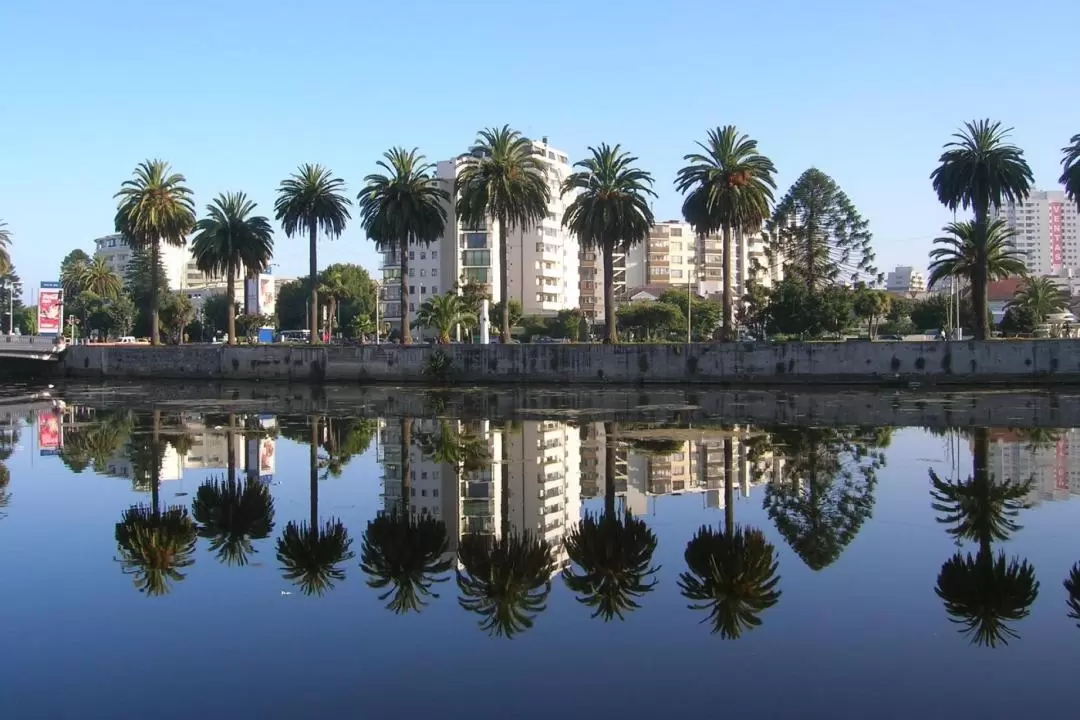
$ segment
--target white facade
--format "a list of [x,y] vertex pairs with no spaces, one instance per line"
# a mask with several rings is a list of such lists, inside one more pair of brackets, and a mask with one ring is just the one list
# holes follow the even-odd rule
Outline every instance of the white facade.
[[886,279],[886,290],[891,293],[921,293],[926,291],[926,282],[924,274],[910,266],[898,266],[888,273]]
[[[161,244],[159,254],[171,291],[180,291],[201,288],[211,285],[219,284],[223,279],[219,276],[208,276],[201,272],[196,266],[188,245],[177,247]],[[94,240],[95,247],[94,258],[103,258],[111,270],[123,278],[132,259],[132,251],[121,234],[110,234]]]
[[[723,292],[723,243],[720,235],[696,236],[690,224],[675,219],[654,224],[648,240],[631,248],[626,257],[626,289],[668,286],[685,289],[690,284],[698,295],[705,296]],[[757,234],[736,233],[732,240],[734,255],[733,275],[735,296],[739,297],[745,292],[747,280],[754,279],[767,287],[780,279],[780,269],[769,261],[762,238]]]
[[1034,483],[1027,501],[1033,505],[1043,501],[1068,499],[1072,496],[1080,493],[1080,429],[1054,430],[1045,438],[1045,442],[1035,442],[1012,431],[992,429],[989,468],[992,478],[997,482],[1009,481],[1020,482],[1031,478]]
[[1060,275],[1063,269],[1080,269],[1080,238],[1078,234],[1078,222],[1080,218],[1076,204],[1068,200],[1063,191],[1034,191],[1021,203],[1007,203],[999,209],[991,209],[991,216],[1005,221],[1016,233],[1013,243],[1017,250],[1024,253],[1029,272],[1036,276]]
[[[576,309],[579,305],[579,245],[576,238],[561,228],[562,215],[572,198],[559,197],[559,187],[571,170],[566,154],[552,148],[542,141],[532,141],[533,151],[545,161],[552,198],[545,220],[527,232],[516,228],[511,231],[507,246],[508,295],[521,303],[525,315],[554,315],[561,310]],[[443,237],[429,246],[410,245],[409,251],[408,306],[413,314],[430,296],[447,292],[457,284],[472,283],[486,287],[494,302],[502,298],[499,229],[492,218],[479,228],[466,227],[458,221],[452,203],[448,207],[448,222]],[[383,285],[381,314],[392,325],[400,319],[399,288],[400,259],[396,253],[385,253],[382,259]],[[437,176],[450,191],[466,155],[437,163]]]

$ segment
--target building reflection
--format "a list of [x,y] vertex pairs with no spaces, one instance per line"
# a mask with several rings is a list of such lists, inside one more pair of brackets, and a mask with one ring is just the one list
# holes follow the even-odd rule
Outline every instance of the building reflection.
[[1046,501],[1068,500],[1072,496],[1080,493],[1080,430],[1074,429],[1049,430],[1045,429],[1019,430],[991,429],[990,434],[990,475],[996,478],[1032,478],[1033,486],[1026,500],[1030,506]]

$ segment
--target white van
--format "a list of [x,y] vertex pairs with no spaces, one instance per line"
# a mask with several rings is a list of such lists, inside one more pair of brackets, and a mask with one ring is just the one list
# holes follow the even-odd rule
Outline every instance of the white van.
[[123,336],[118,339],[118,344],[136,344],[136,338],[132,336]]

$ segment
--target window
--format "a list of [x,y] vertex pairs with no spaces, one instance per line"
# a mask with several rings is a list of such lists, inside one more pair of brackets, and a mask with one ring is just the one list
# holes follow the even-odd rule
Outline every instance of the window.
[[425,260],[426,258],[426,253],[425,251],[421,251],[420,254],[420,258],[421,260]]
[[419,274],[420,277],[426,277],[426,270],[424,269],[420,269]]
[[409,277],[414,277],[415,275],[415,269],[410,267],[409,270],[409,274],[408,272]]
[[490,282],[490,272],[489,268],[464,268],[463,274],[465,278],[466,282],[471,282],[475,283],[486,284]]
[[431,277],[437,277],[438,275],[438,270],[436,269],[432,269],[431,272]]
[[557,232],[555,228],[548,227],[544,227],[543,232],[545,236],[552,237],[556,236]]
[[426,290],[427,290],[426,286],[421,285],[420,288],[420,294],[422,295],[426,295]]
[[462,236],[462,247],[470,249],[482,249],[488,247],[487,237],[487,233],[464,233]]
[[108,245],[111,249],[112,248],[116,247],[116,240],[114,239],[110,239]]
[[415,295],[415,286],[410,284],[409,289],[409,294],[411,295]]
[[415,304],[411,302],[410,301],[409,306],[410,312],[415,312]]
[[414,251],[410,251],[409,254],[409,258],[410,260],[414,260],[415,258],[415,253]]
[[422,489],[421,492],[421,496],[423,497],[427,497],[427,491],[426,489]]
[[433,285],[431,289],[432,294],[438,294],[438,287]]
[[466,250],[462,252],[462,266],[490,266],[491,262],[491,252],[488,250]]
[[436,250],[432,250],[431,253],[431,259],[434,260],[438,259],[438,251]]
[[676,227],[672,227],[670,230],[670,237],[682,237],[682,228]]
[[433,489],[432,492],[432,497],[436,497],[435,498],[439,497],[439,490],[437,489]]

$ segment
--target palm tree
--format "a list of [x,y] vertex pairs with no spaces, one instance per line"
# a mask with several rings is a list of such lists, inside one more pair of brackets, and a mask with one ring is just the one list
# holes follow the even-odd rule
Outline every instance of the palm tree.
[[1062,160],[1063,172],[1059,181],[1065,188],[1066,195],[1080,208],[1080,134],[1075,134],[1070,140],[1070,145],[1062,149],[1064,156]]
[[[1067,604],[1070,610],[1068,616],[1072,619],[1080,621],[1080,567],[1080,563],[1075,563],[1071,569],[1069,576],[1064,582],[1064,586],[1068,594]],[[1080,627],[1079,621],[1077,626]]]
[[198,221],[192,247],[192,254],[199,270],[207,274],[226,275],[226,295],[228,344],[236,344],[235,281],[245,271],[254,275],[266,271],[273,256],[273,231],[268,218],[252,214],[257,205],[241,192],[222,193],[207,206],[207,217]]
[[400,259],[400,284],[401,341],[404,345],[411,343],[408,296],[408,255],[410,247],[429,245],[443,235],[448,217],[447,206],[451,196],[434,174],[435,166],[427,162],[417,149],[409,150],[399,147],[387,151],[377,165],[386,172],[368,175],[365,179],[365,186],[358,198],[364,229],[380,251],[386,253],[398,252]]
[[734,340],[733,289],[734,254],[732,247],[733,233],[756,232],[769,214],[773,196],[775,167],[770,159],[757,151],[757,143],[731,125],[709,130],[706,143],[697,143],[704,153],[692,153],[683,157],[690,164],[678,171],[675,188],[686,196],[683,206],[683,215],[700,237],[721,231],[723,235],[723,339]]
[[985,340],[989,337],[987,288],[992,272],[989,262],[990,234],[989,212],[991,207],[998,208],[1005,202],[1021,201],[1028,196],[1034,176],[1023,155],[1023,151],[1007,142],[1011,128],[1002,128],[1001,123],[986,119],[966,123],[964,130],[953,134],[954,140],[945,145],[937,167],[930,176],[940,202],[954,212],[959,208],[974,210],[974,221],[970,235],[974,251],[970,271],[975,320],[975,339]]
[[603,257],[605,301],[605,343],[616,343],[614,283],[614,255],[616,251],[625,252],[631,247],[647,240],[654,220],[648,197],[656,197],[651,174],[634,166],[638,159],[616,146],[602,144],[597,148],[589,147],[592,156],[574,164],[581,170],[570,175],[562,184],[561,195],[576,194],[563,216],[562,225],[578,236],[582,249],[599,249]]
[[353,558],[354,554],[351,549],[352,540],[343,524],[335,518],[330,518],[320,527],[318,517],[318,470],[319,418],[315,415],[311,419],[311,434],[309,451],[310,521],[297,523],[290,520],[276,544],[277,558],[281,564],[285,579],[295,582],[305,595],[320,595],[334,588],[334,583],[344,579],[346,573],[338,565]]
[[461,567],[456,574],[460,592],[459,603],[462,608],[480,615],[479,627],[489,634],[509,638],[532,627],[537,614],[546,609],[546,600],[551,588],[550,577],[555,568],[551,546],[544,538],[526,532],[522,534],[508,533],[496,538],[488,535],[468,534],[461,539],[458,555]]
[[318,316],[319,309],[317,276],[318,272],[317,251],[317,237],[320,230],[331,238],[337,238],[344,232],[347,222],[351,218],[348,207],[351,203],[343,179],[333,176],[330,170],[317,164],[304,164],[280,184],[275,205],[275,216],[289,238],[306,230],[309,240],[309,274],[311,286],[310,313],[310,343],[316,344],[320,343]]
[[469,310],[460,296],[452,293],[447,293],[430,297],[420,308],[417,314],[417,322],[420,326],[436,330],[439,344],[448,344],[451,340],[451,334],[456,327],[460,326],[468,329],[474,327],[478,321],[476,315]]
[[77,260],[62,267],[60,275],[60,281],[64,291],[65,297],[73,298],[84,290],[84,278],[87,265],[89,261]]
[[327,329],[329,336],[333,338],[337,317],[337,312],[339,304],[346,294],[346,288],[340,268],[335,267],[324,272],[319,280],[319,293],[326,303],[328,311]]
[[0,219],[0,274],[5,274],[9,272],[11,267],[10,254],[10,247],[12,235],[5,222]]
[[[953,278],[969,282],[974,292],[976,275],[988,282],[1027,273],[1022,255],[1013,248],[1012,240],[1016,232],[1001,220],[993,220],[982,232],[974,222],[953,222],[942,228],[947,235],[934,240],[935,248],[930,251],[929,284],[935,284],[946,278]],[[983,323],[989,320],[984,287],[984,302],[981,312],[985,317]],[[979,306],[975,305],[976,326],[980,325]]]
[[939,514],[938,521],[949,526],[948,532],[959,541],[972,540],[979,542],[975,556],[958,552],[944,563],[938,576],[935,592],[943,601],[950,621],[962,626],[961,633],[970,637],[973,644],[992,647],[1019,636],[1007,623],[1025,618],[1037,596],[1039,585],[1032,566],[1025,560],[1017,558],[1007,559],[1003,551],[994,557],[992,542],[1006,540],[1021,527],[1014,521],[1021,509],[1028,507],[1025,499],[1033,486],[1033,478],[1021,483],[994,480],[989,471],[989,429],[976,427],[973,434],[973,475],[966,481],[941,480],[931,469],[932,506]]
[[517,230],[523,233],[538,225],[546,216],[551,195],[548,183],[546,165],[534,150],[531,141],[505,124],[502,128],[491,128],[480,131],[474,144],[459,170],[455,181],[456,213],[462,224],[469,228],[487,228],[488,218],[494,218],[498,229],[502,313],[501,322],[501,336],[504,343],[510,342],[508,245],[510,233]]
[[577,596],[577,601],[595,609],[592,617],[602,617],[606,622],[614,618],[624,619],[624,614],[640,607],[637,600],[653,589],[657,582],[654,577],[660,567],[651,564],[657,543],[656,537],[644,522],[634,517],[628,508],[621,514],[616,512],[615,465],[615,423],[607,422],[604,426],[606,440],[605,449],[605,479],[604,512],[599,517],[587,511],[580,523],[568,533],[566,547],[571,562],[580,569],[580,574],[568,566],[562,573],[563,581]]
[[87,264],[77,263],[75,265],[79,272],[79,279],[80,289],[110,300],[117,300],[123,291],[123,279],[111,269],[102,257],[95,257]]
[[733,440],[729,436],[724,442],[725,510],[725,530],[720,532],[703,525],[686,545],[685,558],[689,571],[680,574],[679,585],[682,595],[692,602],[689,609],[708,609],[710,614],[701,622],[711,621],[714,633],[719,633],[723,639],[738,639],[743,631],[761,625],[759,614],[777,603],[782,593],[775,588],[779,582],[777,553],[759,529],[735,525],[734,511]]
[[[172,172],[169,164],[161,160],[147,160],[138,165],[133,174],[133,179],[125,181],[114,197],[118,199],[118,207],[115,219],[115,230],[122,234],[133,249],[150,251],[151,267],[158,267],[161,243],[176,247],[182,247],[195,224],[194,204],[191,190],[185,185],[186,179],[182,174]],[[151,272],[151,343],[156,345],[160,343],[158,306],[161,300],[158,274]]]
[[182,581],[185,576],[180,570],[193,564],[196,539],[196,528],[186,508],[181,506],[171,506],[161,513],[159,489],[162,456],[164,444],[160,437],[160,411],[153,411],[152,434],[138,433],[131,438],[132,460],[136,485],[150,485],[152,504],[133,506],[124,511],[121,521],[115,525],[115,537],[118,549],[118,560],[124,573],[133,575],[135,588],[149,596],[160,596],[170,592],[170,582]]
[[452,565],[452,556],[448,554],[449,540],[445,523],[428,515],[417,518],[403,507],[393,506],[389,513],[381,513],[369,523],[362,538],[361,569],[370,576],[368,586],[377,589],[390,588],[378,598],[382,601],[393,596],[386,607],[396,613],[419,612],[428,602],[426,598],[438,598],[432,587],[449,579],[446,575]]
[[1029,276],[1024,279],[1024,283],[1008,304],[1010,308],[1014,307],[1026,309],[1032,313],[1040,324],[1045,321],[1050,314],[1063,312],[1069,308],[1070,298],[1050,278]]
[[209,478],[199,486],[193,503],[192,514],[199,526],[198,535],[210,539],[210,548],[223,564],[242,566],[247,564],[249,554],[257,553],[252,542],[270,537],[274,526],[274,503],[267,486],[256,480],[236,480],[233,456],[230,452],[229,461],[229,474],[227,478]]

